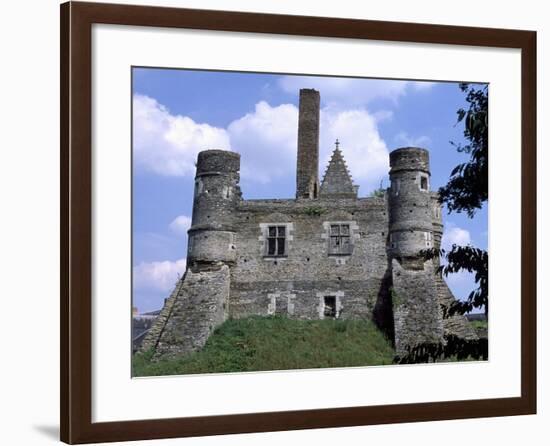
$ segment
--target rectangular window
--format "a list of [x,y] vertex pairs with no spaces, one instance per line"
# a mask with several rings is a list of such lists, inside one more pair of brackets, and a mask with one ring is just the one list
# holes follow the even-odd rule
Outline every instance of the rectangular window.
[[351,254],[352,248],[351,240],[350,235],[350,228],[349,224],[330,224],[329,254],[343,255],[347,255]]
[[427,191],[428,189],[428,177],[424,175],[421,175],[420,178],[420,189],[424,191]]
[[336,297],[334,296],[325,296],[324,299],[324,318],[336,318],[337,314],[336,303]]
[[400,181],[401,180],[397,179],[393,181],[392,180],[391,187],[395,196],[397,196],[399,195],[400,187]]
[[266,254],[270,256],[286,256],[286,226],[268,226],[267,243],[267,250]]

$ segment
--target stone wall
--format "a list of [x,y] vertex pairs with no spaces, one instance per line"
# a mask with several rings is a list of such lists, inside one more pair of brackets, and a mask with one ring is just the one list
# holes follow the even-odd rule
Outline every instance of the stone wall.
[[[338,296],[339,318],[359,317],[372,318],[377,301],[379,310],[388,291],[384,281],[388,270],[386,247],[388,233],[388,211],[385,197],[380,198],[304,200],[249,200],[241,202],[236,209],[236,263],[231,269],[231,286],[229,310],[231,316],[240,317],[256,314],[266,315],[270,313],[275,298],[276,312],[287,307],[286,313],[291,317],[316,319],[320,317],[324,296]],[[330,223],[349,224],[352,243],[351,255],[332,255],[328,253]],[[285,226],[288,245],[285,257],[271,257],[266,255],[266,232],[269,224]]]
[[164,330],[173,310],[175,301],[177,297],[183,290],[185,275],[179,279],[169,297],[165,300],[164,305],[141,344],[140,349],[142,351],[147,351],[156,349],[161,335]]
[[300,89],[299,113],[298,132],[297,167],[297,179],[296,198],[316,198],[319,190],[319,180],[318,176],[319,162],[320,101],[320,96],[319,92],[313,89]]
[[396,352],[399,357],[407,353],[407,348],[423,343],[443,343],[444,329],[441,309],[434,278],[435,274],[433,262],[419,259],[409,260],[408,264],[402,265],[397,259],[392,260],[393,283],[392,294]]
[[169,357],[194,351],[203,347],[214,328],[226,320],[230,286],[230,279],[229,266],[219,263],[197,270],[188,269],[183,279],[178,283],[174,292],[168,300],[142,347],[143,352],[153,347],[155,348],[154,359]]

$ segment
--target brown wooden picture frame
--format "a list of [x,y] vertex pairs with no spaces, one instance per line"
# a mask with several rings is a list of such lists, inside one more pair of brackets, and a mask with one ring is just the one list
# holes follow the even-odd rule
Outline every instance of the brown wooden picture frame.
[[[61,5],[61,320],[61,440],[69,444],[301,429],[528,414],[536,414],[536,32],[513,30],[282,15],[184,9],[159,7],[70,2]],[[521,154],[522,160],[521,173],[521,397],[290,411],[111,422],[92,423],[92,156],[92,89],[92,24],[107,24],[326,37],[521,49]]]

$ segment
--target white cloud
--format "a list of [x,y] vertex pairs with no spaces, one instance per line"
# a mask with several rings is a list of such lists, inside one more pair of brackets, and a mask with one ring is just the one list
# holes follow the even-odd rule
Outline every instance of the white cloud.
[[298,117],[298,110],[293,104],[284,104],[273,107],[262,101],[256,104],[254,112],[247,114],[229,124],[227,131],[230,138],[232,150],[241,153],[241,174],[243,178],[262,183],[268,183],[274,178],[284,176],[288,171],[290,166],[295,163],[297,139]]
[[[273,107],[263,101],[256,105],[255,111],[231,123],[228,128],[232,149],[241,153],[241,170],[243,178],[264,183],[283,177],[294,171],[297,150],[298,110],[295,105],[285,104]],[[338,138],[350,171],[356,182],[369,189],[375,187],[388,172],[388,150],[378,131],[377,122],[388,115],[376,117],[364,109],[343,110],[335,107],[326,107],[321,110],[320,135],[320,168],[324,171],[334,148],[334,141]]]
[[377,119],[365,109],[357,109],[341,111],[328,107],[321,111],[320,151],[321,169],[324,170],[334,149],[334,142],[338,138],[343,155],[355,183],[361,185],[360,192],[363,196],[372,189],[379,186],[380,180],[387,177],[387,173],[389,169],[389,152],[386,144],[378,132]]
[[434,82],[426,81],[411,81],[410,84],[413,89],[413,90],[420,91],[427,91],[431,89],[435,84]]
[[[137,168],[165,176],[194,176],[196,158],[199,151],[215,148],[235,151],[242,154],[242,178],[265,184],[288,173],[290,167],[295,165],[298,115],[297,106],[286,104],[273,107],[264,101],[257,103],[253,111],[235,120],[225,129],[205,123],[198,123],[189,117],[170,113],[168,109],[153,98],[136,93],[133,98],[133,118],[134,158]],[[364,187],[368,178],[368,187],[379,181],[379,176],[387,167],[386,160],[381,159],[387,155],[387,148],[378,133],[377,123],[392,118],[392,111],[384,109],[372,114],[366,110],[365,106],[375,99],[387,99],[394,103],[401,97],[413,91],[420,92],[428,90],[435,84],[427,82],[390,80],[292,76],[282,76],[275,86],[295,95],[302,88],[317,88],[321,93],[325,106],[322,113],[323,117],[321,128],[321,159],[326,161],[327,144],[331,147],[336,137],[340,138],[350,169]],[[415,145],[425,145],[425,137],[421,137]],[[406,140],[412,139],[405,134],[397,137]],[[354,131],[345,130],[345,124],[351,125]],[[375,158],[364,159],[367,155]]]
[[458,227],[452,223],[447,223],[443,234],[441,244],[443,249],[447,250],[447,251],[451,249],[453,244],[460,245],[467,245],[471,243],[471,236],[469,231],[465,229]]
[[186,259],[184,258],[175,261],[165,261],[143,262],[133,268],[133,284],[136,289],[146,288],[166,292],[171,291],[174,287],[178,278],[185,272],[186,264]]
[[372,114],[372,115],[375,119],[378,122],[389,121],[393,119],[393,117],[394,113],[392,111],[388,110],[380,110]]
[[422,135],[423,136],[414,137],[410,136],[407,132],[402,131],[395,135],[394,140],[398,145],[412,147],[423,147],[425,148],[431,144],[431,140],[428,136]]
[[195,169],[194,164],[199,151],[211,148],[229,149],[229,138],[225,130],[205,124],[196,123],[189,117],[171,114],[168,109],[154,99],[137,93],[133,98],[133,149],[134,159],[138,167],[161,175],[174,176],[193,175]]
[[[475,282],[475,274],[464,270],[449,274],[444,277],[456,298],[465,299],[472,290],[476,287]],[[468,230],[459,227],[451,222],[446,223],[444,232],[442,238],[441,245],[447,252],[451,250],[453,244],[460,245],[467,245],[471,243],[471,236]],[[448,262],[443,257],[442,262],[444,265]]]
[[[135,134],[135,158],[138,165],[158,174],[183,176],[194,174],[196,157],[199,151],[214,147],[232,150],[241,153],[241,175],[243,179],[264,184],[293,175],[296,161],[298,120],[298,108],[291,104],[272,106],[264,101],[257,103],[253,111],[230,123],[227,129],[216,128],[206,124],[197,124],[188,117],[171,115],[166,108],[153,99],[137,94],[134,98]],[[322,174],[334,148],[334,141],[338,138],[350,171],[363,194],[378,186],[381,179],[386,177],[388,169],[388,148],[378,132],[378,121],[391,118],[391,112],[372,114],[364,108],[343,108],[335,106],[327,106],[321,110],[320,141],[320,157]],[[184,224],[185,220],[170,223],[172,230]]]
[[171,222],[169,226],[172,231],[178,234],[183,235],[187,235],[187,230],[190,228],[191,224],[191,219],[189,216],[183,215],[179,215],[181,216],[178,216]]
[[328,77],[290,76],[284,76],[279,79],[278,84],[280,88],[286,92],[294,94],[302,88],[313,88],[321,92],[322,98],[327,104],[337,104],[341,106],[350,106],[365,105],[376,99],[386,99],[395,102],[411,90],[420,92],[429,90],[433,84],[429,82],[423,82],[377,79],[340,78]]

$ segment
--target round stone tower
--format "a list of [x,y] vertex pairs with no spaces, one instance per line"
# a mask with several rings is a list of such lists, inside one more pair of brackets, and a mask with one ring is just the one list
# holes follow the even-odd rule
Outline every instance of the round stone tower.
[[240,155],[234,152],[219,150],[207,150],[199,153],[197,162],[192,219],[192,225],[188,232],[189,236],[188,249],[188,265],[221,262],[234,262],[236,258],[235,233],[234,226],[234,213],[236,205],[241,199],[241,193],[239,185]]
[[429,153],[426,149],[411,147],[395,149],[390,154],[390,177],[391,185],[389,197],[390,213],[390,232],[389,249],[392,257],[404,259],[418,256],[419,251],[434,247],[434,235],[433,230],[434,210],[433,195],[430,191]]

